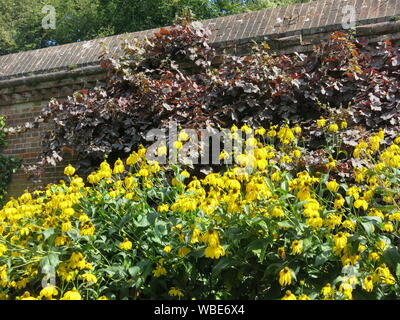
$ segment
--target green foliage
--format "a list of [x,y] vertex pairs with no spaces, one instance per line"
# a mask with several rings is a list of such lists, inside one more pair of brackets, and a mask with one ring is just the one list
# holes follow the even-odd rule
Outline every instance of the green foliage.
[[[286,5],[298,2],[304,2],[304,0],[256,0],[250,1],[232,0],[97,0],[2,0],[0,4],[0,55],[15,52],[35,49],[45,47],[54,44],[61,44],[86,40],[165,26],[172,24],[176,16],[187,8],[191,9],[197,19],[206,19],[226,15]],[[42,28],[42,19],[47,15],[41,12],[44,5],[53,5],[56,10],[56,30],[46,30]]]
[[[286,141],[283,133],[291,129],[284,125],[255,133],[259,143],[254,151],[257,167],[263,163],[267,165],[248,173],[237,166],[228,166],[225,172],[208,174],[204,179],[191,178],[187,172],[174,165],[163,167],[145,157],[146,149],[142,148],[132,153],[125,164],[118,159],[112,167],[106,160],[88,178],[86,184],[70,165],[64,169],[68,181],[29,193],[25,192],[17,199],[10,200],[0,211],[3,224],[0,240],[0,299],[96,299],[106,297],[110,299],[275,299],[399,299],[400,255],[399,251],[400,229],[399,184],[400,172],[400,137],[387,148],[381,133],[368,143],[360,141],[363,149],[359,157],[365,164],[352,172],[355,181],[349,183],[334,179],[337,169],[328,155],[324,158],[325,170],[316,172],[308,167],[303,171],[300,157],[291,156],[301,140],[301,132],[297,126],[290,142]],[[323,131],[331,137],[339,134],[324,126]],[[230,153],[231,157],[252,155],[241,151]],[[51,278],[50,286],[43,290],[43,279]],[[294,166],[287,170],[287,162]],[[276,129],[277,135],[270,134]]]
[[[0,153],[0,178],[1,176],[0,183],[0,205],[2,205],[7,191],[7,187],[9,182],[11,178],[11,174],[15,172],[19,166],[21,161],[16,158],[4,155]],[[4,130],[6,126],[4,117],[0,115],[0,149],[6,145],[6,134]]]

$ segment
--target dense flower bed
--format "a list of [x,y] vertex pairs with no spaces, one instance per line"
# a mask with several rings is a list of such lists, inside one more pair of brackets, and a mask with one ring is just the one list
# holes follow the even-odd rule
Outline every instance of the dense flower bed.
[[[84,179],[76,175],[73,166],[65,167],[66,181],[31,193],[26,192],[17,199],[12,199],[0,211],[0,299],[155,299],[162,298],[209,299],[399,299],[400,255],[397,247],[399,243],[400,138],[386,144],[384,130],[377,132],[364,141],[359,141],[352,155],[340,149],[340,133],[347,123],[320,119],[316,125],[333,145],[325,147],[324,161],[316,168],[302,166],[302,159],[309,152],[301,147],[302,127],[285,125],[253,129],[245,125],[240,130],[255,134],[243,142],[255,151],[235,155],[238,164],[230,166],[218,173],[211,173],[203,178],[191,177],[189,172],[175,165],[164,167],[154,161],[146,160],[146,149],[142,148],[132,153],[125,163],[119,159],[112,165],[105,160],[97,170]],[[350,177],[340,174],[339,159],[352,157],[357,163]],[[180,133],[180,143],[174,144],[179,150],[189,137]],[[226,159],[234,155],[222,150],[220,158]],[[243,170],[252,162],[255,168],[251,173]],[[232,126],[231,135],[234,140],[239,128]],[[166,153],[166,147],[160,147],[158,153]]]

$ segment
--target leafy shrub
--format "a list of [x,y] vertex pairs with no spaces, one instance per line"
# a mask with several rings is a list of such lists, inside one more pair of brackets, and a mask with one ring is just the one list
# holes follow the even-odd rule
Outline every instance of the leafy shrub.
[[[7,192],[7,188],[11,178],[11,174],[17,170],[20,165],[20,159],[4,155],[0,153],[0,175],[1,179],[0,180],[0,207],[4,202],[5,196]],[[5,118],[2,116],[0,116],[0,149],[6,145],[6,138],[5,127],[6,129]]]
[[[399,243],[400,136],[391,145],[385,144],[385,130],[379,131],[368,140],[360,140],[351,156],[358,160],[358,166],[351,171],[352,182],[341,178],[336,155],[341,155],[340,131],[346,130],[345,124],[322,119],[315,124],[332,144],[325,146],[319,170],[305,166],[301,159],[308,154],[301,141],[302,127],[284,125],[254,130],[247,126],[240,128],[253,135],[243,143],[254,146],[253,152],[236,150],[232,154],[222,151],[221,158],[234,157],[239,165],[228,166],[225,172],[209,174],[201,180],[175,166],[173,180],[167,179],[164,169],[157,162],[146,160],[146,149],[142,147],[128,157],[125,165],[119,158],[112,167],[106,160],[84,181],[72,166],[65,167],[67,182],[48,186],[46,190],[26,193],[8,202],[0,212],[0,294],[3,299],[151,299],[167,298],[204,299],[399,299],[400,262]],[[252,160],[256,168],[251,173],[241,170]],[[231,127],[232,139],[237,139],[238,127]]]
[[378,126],[393,130],[399,128],[399,72],[400,58],[399,49],[393,47],[389,41],[381,42],[372,53],[365,44],[354,39],[351,35],[340,32],[333,33],[327,41],[308,54],[276,55],[270,52],[267,44],[257,46],[252,54],[241,57],[225,54],[217,58],[215,50],[208,45],[208,32],[199,24],[188,24],[166,29],[162,29],[146,42],[123,43],[123,55],[119,57],[103,54],[102,65],[108,71],[108,81],[105,87],[77,92],[65,102],[51,101],[35,124],[55,118],[55,129],[44,138],[45,153],[41,164],[54,162],[62,159],[64,147],[72,149],[78,158],[78,168],[95,168],[107,153],[113,159],[126,156],[141,143],[145,143],[144,136],[149,129],[166,127],[170,120],[176,120],[183,128],[228,127],[233,123],[268,126],[270,122],[277,123],[283,120],[296,121],[306,121],[329,115],[326,109],[321,107],[328,105],[348,120],[348,127],[345,141],[351,147],[365,130],[375,130]]

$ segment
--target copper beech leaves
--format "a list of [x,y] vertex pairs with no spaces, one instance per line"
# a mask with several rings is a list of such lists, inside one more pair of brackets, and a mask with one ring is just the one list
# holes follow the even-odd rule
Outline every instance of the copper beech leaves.
[[[201,128],[207,125],[218,127],[246,122],[252,125],[267,125],[285,120],[305,122],[327,114],[324,104],[346,115],[350,131],[355,124],[369,130],[379,127],[391,129],[400,127],[399,58],[399,48],[393,47],[390,41],[378,44],[374,50],[365,50],[366,45],[341,32],[335,32],[324,42],[307,54],[275,55],[266,45],[256,46],[250,54],[240,57],[229,54],[218,54],[208,43],[210,31],[198,23],[164,28],[142,43],[136,40],[122,43],[123,56],[102,54],[101,66],[107,70],[107,82],[105,86],[78,91],[63,102],[52,100],[34,123],[36,127],[41,122],[53,119],[54,127],[43,139],[44,155],[42,163],[54,163],[61,154],[62,148],[67,147],[73,150],[80,166],[95,167],[106,153],[115,157],[122,156],[142,143],[146,132],[151,129],[166,127],[173,118],[181,127]],[[352,138],[352,130],[345,138],[351,148],[357,140]],[[14,132],[29,130],[31,126],[9,129]],[[314,136],[311,130],[303,134]]]

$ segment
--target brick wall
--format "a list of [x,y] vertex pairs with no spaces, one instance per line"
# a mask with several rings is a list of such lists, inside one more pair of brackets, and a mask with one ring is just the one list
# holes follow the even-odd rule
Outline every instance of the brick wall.
[[[341,25],[344,14],[341,9],[346,5],[353,5],[356,9],[356,36],[361,40],[372,44],[387,39],[400,46],[400,0],[321,0],[290,6],[207,20],[202,23],[211,30],[210,42],[222,55],[224,51],[241,55],[248,52],[253,41],[267,41],[273,50],[279,53],[304,52],[312,50],[314,45],[324,41],[332,31],[343,29]],[[93,87],[104,82],[105,76],[99,65],[99,54],[102,41],[108,46],[111,52],[119,53],[119,40],[150,37],[157,29],[52,47],[8,55],[0,56],[0,114],[6,115],[10,126],[19,125],[32,120],[48,102],[51,97],[63,99],[77,90]],[[9,137],[9,145],[4,152],[24,159],[24,163],[33,163],[41,150],[40,145],[41,134],[50,127],[44,125],[37,129],[34,129],[22,134]],[[21,170],[14,174],[9,189],[9,195],[16,196],[26,189],[34,189],[45,184],[58,181],[63,175],[64,162],[57,167],[46,168],[43,181],[38,182],[25,175]]]

